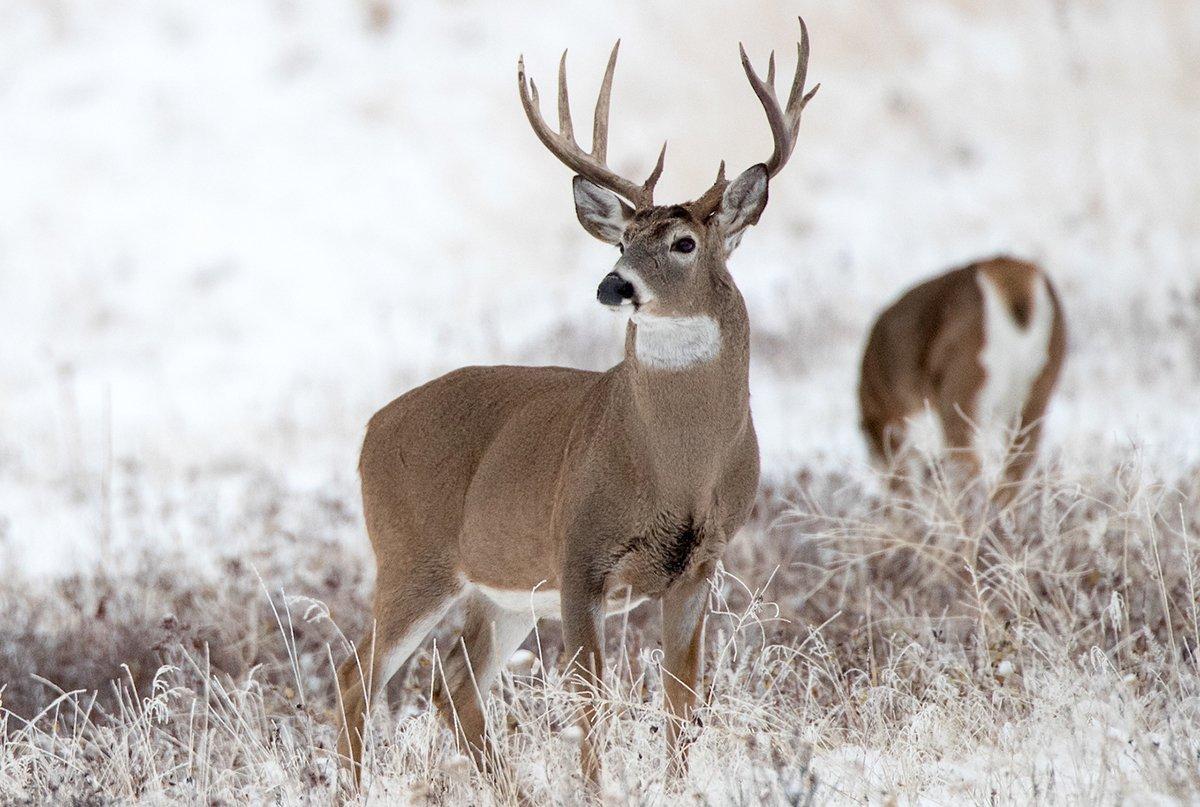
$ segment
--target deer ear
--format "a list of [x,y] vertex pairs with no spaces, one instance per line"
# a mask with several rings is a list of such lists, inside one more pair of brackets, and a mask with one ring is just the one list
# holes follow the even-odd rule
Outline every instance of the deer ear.
[[576,211],[578,219],[584,228],[597,239],[613,245],[619,244],[629,222],[633,218],[634,210],[617,196],[580,176],[575,176],[573,182],[573,188]]
[[725,188],[720,205],[716,213],[716,222],[721,229],[727,254],[731,253],[738,245],[745,229],[757,222],[766,205],[768,197],[768,173],[765,165],[760,163],[746,170],[736,178]]

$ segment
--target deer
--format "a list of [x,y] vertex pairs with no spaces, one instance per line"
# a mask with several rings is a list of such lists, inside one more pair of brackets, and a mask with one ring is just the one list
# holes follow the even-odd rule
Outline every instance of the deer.
[[1003,433],[1006,443],[1000,481],[993,501],[1002,506],[1014,500],[1035,457],[1043,430],[1043,419],[1066,355],[1066,322],[1057,291],[1047,274],[1036,264],[1001,254],[945,272],[906,291],[879,315],[869,334],[862,359],[859,388],[861,424],[873,462],[893,474],[908,454],[911,418],[928,407],[940,424],[944,443],[963,482],[978,478],[983,468],[985,438]]
[[616,174],[607,164],[609,105],[619,42],[611,50],[595,108],[590,153],[575,140],[568,98],[565,51],[559,63],[557,132],[542,117],[536,84],[526,78],[523,56],[518,61],[519,98],[534,134],[551,154],[573,171],[574,212],[586,232],[620,251],[615,263],[598,281],[597,302],[627,315],[623,360],[604,372],[561,367],[479,366],[460,368],[401,395],[369,419],[359,461],[364,518],[377,565],[372,627],[339,670],[341,713],[339,751],[361,786],[364,719],[368,701],[391,679],[456,602],[466,611],[461,633],[445,656],[435,702],[462,749],[483,772],[500,770],[486,725],[484,698],[498,671],[542,618],[560,619],[571,681],[584,702],[579,719],[581,772],[593,793],[601,778],[597,692],[604,676],[605,618],[647,600],[660,602],[668,757],[673,770],[684,770],[686,749],[680,735],[697,701],[710,581],[728,543],[751,516],[761,467],[749,393],[750,326],[745,302],[726,264],[747,228],[757,223],[767,203],[769,181],[783,169],[795,149],[802,111],[819,88],[805,89],[810,42],[802,19],[797,67],[785,104],[776,96],[774,53],[763,80],[739,45],[743,70],[765,113],[774,142],[770,157],[728,180],[723,161],[715,181],[703,194],[684,204],[656,205],[653,193],[664,166],[665,143],[648,178],[640,184]]

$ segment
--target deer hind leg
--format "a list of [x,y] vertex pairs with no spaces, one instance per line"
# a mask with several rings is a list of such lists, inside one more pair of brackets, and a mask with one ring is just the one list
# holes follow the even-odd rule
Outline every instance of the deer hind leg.
[[463,587],[450,574],[426,577],[411,573],[399,585],[382,577],[378,582],[373,612],[374,625],[337,672],[341,697],[338,748],[344,763],[351,767],[356,787],[361,784],[364,727],[370,703],[395,674],[455,602]]
[[911,454],[907,443],[908,427],[906,417],[902,414],[890,417],[880,416],[864,417],[861,426],[866,440],[871,461],[875,467],[886,479],[888,489],[893,496],[906,496],[912,492],[912,484],[909,478]]
[[949,466],[954,472],[957,481],[965,485],[979,477],[981,466],[975,443],[976,427],[972,422],[970,412],[956,401],[948,401],[939,407],[939,417],[942,427]]
[[461,636],[443,657],[440,674],[435,672],[435,701],[441,714],[454,733],[462,749],[470,755],[481,771],[499,772],[499,761],[487,733],[485,713],[485,700],[491,684],[503,664],[518,648],[534,627],[535,618],[532,613],[502,609],[481,593],[475,591],[468,602],[466,618]]
[[969,351],[963,351],[943,369],[933,402],[942,430],[949,467],[955,472],[956,481],[965,488],[979,478],[982,466],[977,448],[976,400],[984,380],[984,373],[977,354]]
[[1014,444],[1007,457],[1004,474],[1004,486],[996,500],[1001,507],[1008,504],[1020,490],[1030,467],[1036,459],[1041,437],[1043,420],[1051,396],[1057,383],[1062,364],[1062,326],[1056,326],[1058,330],[1051,340],[1058,338],[1059,344],[1055,350],[1052,345],[1051,355],[1032,385],[1020,413],[1018,439]]
[[894,470],[904,451],[906,432],[906,424],[903,416],[894,418],[879,418],[863,419],[862,428],[866,439],[871,460],[881,469],[889,472]]
[[1023,412],[1018,425],[1018,430],[1008,447],[1002,482],[992,502],[1002,509],[1008,506],[1022,489],[1029,469],[1036,459],[1041,437],[1043,416],[1045,407],[1041,406],[1027,406]]

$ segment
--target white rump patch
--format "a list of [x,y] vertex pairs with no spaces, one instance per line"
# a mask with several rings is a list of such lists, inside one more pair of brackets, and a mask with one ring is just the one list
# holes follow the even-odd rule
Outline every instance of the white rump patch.
[[985,272],[978,272],[977,279],[983,298],[983,320],[984,342],[980,354],[980,363],[986,374],[978,394],[975,414],[981,431],[979,448],[983,458],[991,457],[993,452],[1002,451],[1010,435],[1008,431],[1016,424],[1030,393],[1032,385],[1047,363],[1054,318],[1054,310],[1044,277],[1037,275],[1033,290],[1032,309],[1027,327],[1022,328],[1013,318],[1004,296]]
[[631,317],[637,328],[635,347],[638,360],[650,368],[669,370],[679,370],[711,361],[719,355],[721,347],[721,334],[719,325],[711,316],[703,315],[680,317],[656,316],[638,312]]

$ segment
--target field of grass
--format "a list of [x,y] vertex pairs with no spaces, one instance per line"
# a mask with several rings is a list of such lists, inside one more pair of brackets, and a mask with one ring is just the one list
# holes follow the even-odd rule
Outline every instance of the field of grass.
[[[684,200],[708,186],[721,157],[736,172],[769,154],[769,132],[737,62],[741,39],[761,71],[772,47],[789,73],[799,12],[813,35],[809,78],[823,87],[806,113],[795,158],[771,186],[771,205],[730,262],[753,322],[751,402],[763,452],[764,482],[754,519],[730,550],[708,616],[706,702],[692,729],[691,771],[683,783],[666,779],[656,612],[648,605],[609,623],[605,796],[612,804],[1175,804],[1200,800],[1200,417],[1200,5],[1191,0],[1131,2],[762,2],[743,15],[721,0],[697,0],[679,9],[627,0],[584,7],[539,0],[500,12],[483,0],[237,0],[11,0],[0,12],[0,803],[326,804],[341,787],[334,755],[334,669],[365,627],[373,574],[353,469],[367,418],[399,392],[461,365],[511,363],[607,367],[619,359],[623,322],[595,304],[595,286],[616,257],[575,222],[568,175],[530,134],[514,88],[517,54],[544,85],[568,46],[577,121],[582,121],[613,39],[623,37],[614,93],[611,159],[619,171],[644,172],[662,140],[670,140],[660,197]],[[961,492],[938,471],[901,498],[889,498],[866,461],[854,404],[857,363],[871,318],[907,286],[937,271],[1002,251],[1039,261],[1059,288],[1069,325],[1069,357],[1046,423],[1045,455],[1030,488],[1008,512],[981,517],[981,491]],[[437,668],[431,642],[403,670],[373,710],[365,799],[371,803],[508,804],[520,786],[540,804],[575,804],[579,773],[556,625],[543,623],[496,688],[490,710],[510,772],[498,785],[478,776],[428,708]],[[454,641],[454,618],[434,638]]]
[[[610,621],[605,731],[606,798],[619,804],[998,803],[1177,803],[1200,798],[1200,604],[1200,477],[1193,468],[1175,478],[1155,478],[1130,457],[1099,474],[1075,477],[1054,470],[1041,474],[1013,507],[980,523],[977,491],[960,493],[936,474],[910,495],[887,499],[851,476],[805,472],[763,494],[754,522],[735,544],[713,589],[706,633],[706,702],[692,725],[691,771],[682,783],[666,776],[656,611],[650,605]],[[260,536],[254,545],[200,568],[177,555],[146,550],[116,574],[100,570],[66,579],[36,597],[9,581],[1,588],[0,679],[5,681],[0,739],[0,794],[6,802],[325,803],[348,786],[338,778],[332,717],[337,709],[333,670],[364,625],[370,572],[362,556],[346,552],[337,534],[359,529],[346,500],[293,501],[259,478],[230,506],[231,521]],[[490,714],[509,768],[503,782],[485,781],[461,755],[430,705],[436,643],[454,641],[452,620],[402,671],[372,713],[365,799],[373,803],[506,804],[521,787],[539,803],[573,805],[580,786],[573,695],[564,684],[557,628],[546,622],[514,658],[492,698]],[[213,526],[194,522],[197,538]]]

